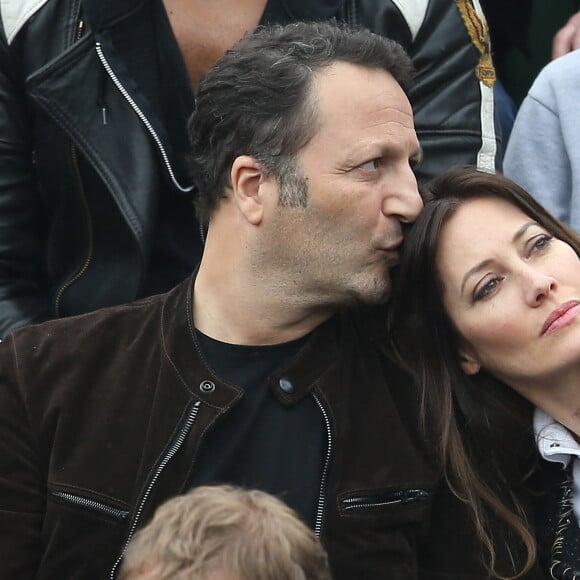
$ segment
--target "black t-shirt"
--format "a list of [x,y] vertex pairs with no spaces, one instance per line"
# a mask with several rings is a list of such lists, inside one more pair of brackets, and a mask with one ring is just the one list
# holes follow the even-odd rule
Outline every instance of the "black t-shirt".
[[306,342],[307,337],[291,342],[268,346],[247,346],[227,344],[208,337],[197,331],[199,342],[207,361],[221,380],[244,388],[244,395],[232,410],[203,441],[193,470],[192,487],[207,484],[227,483],[264,490],[279,497],[299,513],[303,520],[313,528],[315,520],[327,440],[322,413],[312,395],[307,395],[293,405],[284,405],[266,383],[269,375],[294,356]]

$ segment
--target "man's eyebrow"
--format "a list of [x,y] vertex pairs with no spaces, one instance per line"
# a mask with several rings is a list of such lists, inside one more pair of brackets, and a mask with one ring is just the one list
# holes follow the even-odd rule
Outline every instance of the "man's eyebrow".
[[[468,270],[464,276],[461,285],[460,292],[463,293],[465,285],[469,277],[475,273],[489,265],[492,261],[491,259],[487,259],[480,262]],[[525,233],[530,227],[538,225],[536,221],[531,220],[524,223],[514,234],[512,238],[513,243],[517,242]]]

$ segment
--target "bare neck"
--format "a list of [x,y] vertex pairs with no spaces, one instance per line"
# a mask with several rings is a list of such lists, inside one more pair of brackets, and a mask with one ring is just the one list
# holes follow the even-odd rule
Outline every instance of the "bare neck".
[[248,254],[231,247],[226,252],[221,244],[219,248],[208,238],[194,288],[193,313],[195,327],[208,336],[231,344],[262,345],[283,343],[305,336],[334,314],[336,308],[308,303],[299,287],[289,282],[266,266],[260,268],[252,264]]
[[163,0],[171,26],[180,49],[192,84],[196,89],[204,73],[229,49],[248,32],[252,31],[260,22],[267,0],[213,0],[209,1],[173,0]]
[[531,389],[528,385],[515,389],[536,406],[540,408],[558,422],[565,426],[575,435],[580,437],[580,364],[578,368],[574,368],[556,377],[545,380],[543,385],[534,385]]

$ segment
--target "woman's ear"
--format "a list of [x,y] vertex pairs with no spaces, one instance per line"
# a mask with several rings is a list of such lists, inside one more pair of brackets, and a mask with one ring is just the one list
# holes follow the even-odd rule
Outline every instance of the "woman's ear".
[[481,370],[481,366],[473,354],[468,351],[468,349],[461,349],[459,353],[461,367],[464,373],[468,375],[473,375],[477,374]]

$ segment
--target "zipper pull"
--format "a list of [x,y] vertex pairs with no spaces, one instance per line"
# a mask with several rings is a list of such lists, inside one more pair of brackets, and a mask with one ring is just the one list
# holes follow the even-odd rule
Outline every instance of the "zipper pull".
[[77,42],[81,38],[84,32],[84,21],[83,19],[79,19],[77,26],[76,34],[75,39]]
[[97,98],[97,106],[101,109],[102,121],[102,125],[107,125],[107,113],[106,98],[105,96],[106,92],[106,88],[107,76],[103,70],[100,75],[99,84]]
[[402,490],[401,503],[404,504],[410,503],[422,500],[430,496],[430,494],[424,490]]

